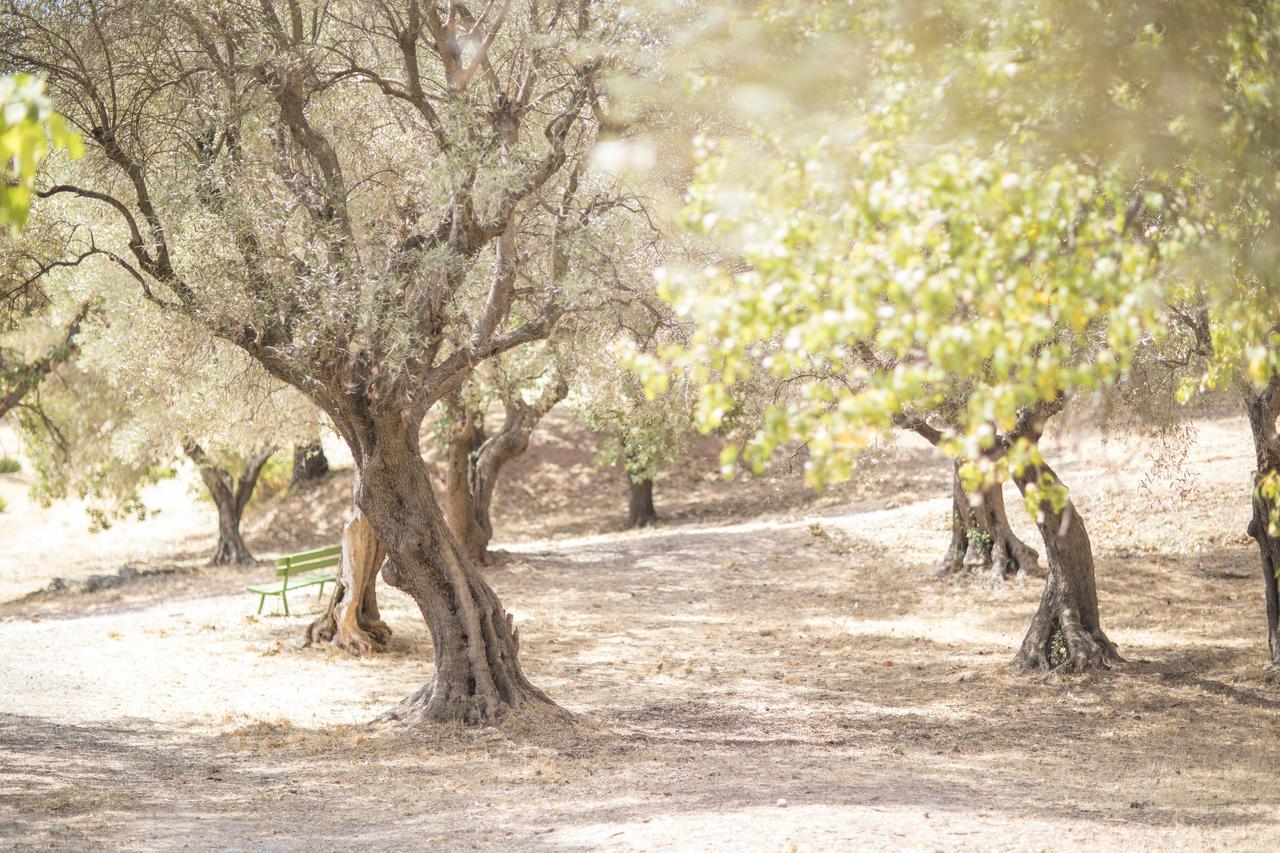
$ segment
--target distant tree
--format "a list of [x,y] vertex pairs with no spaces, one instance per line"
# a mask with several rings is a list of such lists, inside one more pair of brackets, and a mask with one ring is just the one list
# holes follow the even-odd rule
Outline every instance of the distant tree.
[[[503,467],[528,449],[532,432],[544,416],[569,393],[568,381],[553,352],[540,359],[535,358],[513,368],[508,366],[509,357],[495,359],[474,375],[468,386],[445,400],[448,419],[447,456],[445,482],[445,516],[460,545],[481,564],[489,562],[488,546],[493,534],[491,507],[499,475]],[[496,429],[486,430],[485,413],[490,399],[498,401],[503,410],[503,419]]]
[[[173,327],[136,305],[139,312],[124,326],[99,316],[81,336],[81,352],[74,367],[64,371],[63,381],[42,393],[39,416],[23,414],[24,443],[35,462],[37,495],[45,501],[74,494],[89,500],[90,512],[99,526],[108,526],[114,518],[129,514],[148,515],[141,489],[185,459],[193,463],[218,513],[218,537],[210,564],[250,564],[255,561],[241,534],[241,523],[265,465],[277,446],[318,428],[319,413],[291,389],[267,376],[240,352],[192,327],[188,335],[169,337]],[[128,295],[119,295],[116,305],[129,305]]]
[[290,486],[294,487],[302,484],[322,480],[330,474],[330,466],[322,445],[318,442],[308,442],[300,444],[295,444],[293,448],[293,459]]

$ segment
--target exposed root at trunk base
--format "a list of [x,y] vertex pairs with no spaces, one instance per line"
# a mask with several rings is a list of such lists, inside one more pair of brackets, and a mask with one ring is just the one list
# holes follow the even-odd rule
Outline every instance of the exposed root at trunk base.
[[1078,629],[1067,631],[1059,630],[1056,625],[1047,638],[1033,638],[1029,635],[1012,662],[1015,667],[1024,672],[1083,673],[1110,669],[1124,662],[1116,647],[1100,629],[1091,632]]
[[384,554],[371,525],[358,509],[344,527],[342,543],[343,550],[339,577],[325,613],[307,627],[305,645],[330,643],[353,655],[359,656],[384,649],[392,636],[391,629],[381,620],[376,599],[376,579]]
[[460,722],[466,725],[493,725],[517,720],[537,724],[550,724],[560,727],[573,724],[575,720],[573,714],[557,705],[539,691],[522,698],[516,705],[490,701],[473,693],[448,689],[433,678],[431,682],[402,701],[394,708],[377,717],[373,723],[397,730],[412,730],[452,722]]
[[209,562],[210,566],[239,565],[243,566],[256,564],[256,560],[245,544],[238,531],[236,531],[234,537],[224,535],[220,536],[216,549]]
[[1268,663],[1263,666],[1263,683],[1269,685],[1275,685],[1280,684],[1280,667],[1272,663]]
[[[1064,565],[1058,562],[1065,549],[1051,546],[1049,575],[1041,601],[1017,655],[1011,663],[1019,670],[1062,673],[1079,673],[1109,669],[1123,661],[1116,648],[1098,624],[1096,599],[1092,594],[1092,562],[1086,549],[1081,548],[1074,553],[1075,559]],[[1083,534],[1083,524],[1077,518],[1072,521]],[[1072,577],[1073,572],[1079,573],[1079,577]]]

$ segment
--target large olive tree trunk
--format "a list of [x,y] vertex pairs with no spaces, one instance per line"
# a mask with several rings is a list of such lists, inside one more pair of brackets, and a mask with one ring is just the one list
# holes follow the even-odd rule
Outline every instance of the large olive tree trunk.
[[560,712],[551,700],[525,678],[518,660],[519,640],[512,618],[483,578],[477,561],[460,546],[450,531],[432,488],[428,467],[419,455],[416,429],[408,430],[397,416],[373,422],[366,435],[361,435],[357,503],[372,525],[387,557],[382,569],[384,580],[415,599],[427,624],[434,648],[435,674],[429,683],[386,715],[386,719],[415,724],[431,721],[461,720],[468,723],[491,722],[511,710]]
[[504,401],[504,420],[499,430],[491,435],[484,434],[482,414],[462,402],[457,394],[446,401],[451,417],[446,473],[445,514],[448,525],[463,551],[472,559],[483,565],[489,562],[488,546],[493,534],[491,515],[492,501],[502,467],[528,450],[532,432],[541,419],[568,393],[568,384],[560,378],[530,405],[517,393],[509,394]]
[[[1113,644],[1101,629],[1091,544],[1083,520],[1070,500],[1061,511],[1054,509],[1047,500],[1041,502],[1037,525],[1045,545],[1048,573],[1042,600],[1013,663],[1024,669],[1083,671],[1106,668],[1122,660]],[[1031,483],[1060,482],[1048,464],[1029,465],[1013,478],[1024,495]]]
[[628,475],[629,503],[628,528],[643,528],[657,523],[657,516],[653,496],[653,481],[647,478],[638,480]]
[[1273,377],[1261,393],[1251,387],[1242,388],[1242,393],[1253,436],[1256,456],[1256,469],[1254,473],[1252,502],[1253,514],[1247,532],[1257,541],[1260,551],[1267,624],[1267,635],[1270,659],[1267,668],[1271,674],[1280,669],[1280,592],[1276,573],[1280,570],[1280,538],[1272,534],[1271,518],[1277,509],[1277,502],[1265,496],[1259,487],[1265,478],[1280,473],[1280,439],[1277,435],[1276,421],[1280,414],[1280,378]]
[[243,514],[255,488],[263,467],[273,452],[273,447],[251,454],[245,461],[238,477],[213,463],[202,448],[192,443],[184,445],[185,452],[195,463],[217,509],[219,534],[216,548],[210,560],[210,565],[253,564],[255,559],[244,541],[240,529]]
[[385,555],[371,524],[359,509],[355,509],[344,527],[339,575],[325,612],[307,627],[304,644],[331,643],[356,656],[384,648],[391,636],[391,629],[381,620],[376,598],[376,578]]
[[953,473],[952,537],[947,551],[935,570],[938,575],[970,571],[987,573],[993,581],[1001,581],[1020,572],[1032,573],[1038,570],[1038,553],[1020,540],[1012,530],[1007,517],[1002,486],[998,484],[985,488],[974,496],[965,491],[959,475],[961,461],[955,461]]

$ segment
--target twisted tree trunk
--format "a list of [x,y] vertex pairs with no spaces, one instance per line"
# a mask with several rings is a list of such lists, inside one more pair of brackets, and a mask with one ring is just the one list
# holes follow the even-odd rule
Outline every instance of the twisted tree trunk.
[[209,565],[252,564],[255,559],[245,543],[240,530],[242,516],[255,488],[263,467],[275,449],[270,448],[254,454],[247,459],[239,476],[234,478],[231,473],[213,464],[201,447],[188,441],[183,450],[195,463],[217,509],[219,533],[218,542]]
[[964,490],[959,474],[960,460],[954,463],[952,490],[953,497],[952,536],[947,552],[934,571],[940,575],[966,571],[985,572],[995,581],[1001,581],[1020,572],[1034,573],[1038,571],[1038,553],[1020,540],[1011,528],[1006,513],[1002,486],[997,484],[984,489],[974,497]]
[[637,480],[628,475],[629,499],[629,505],[628,528],[643,528],[657,523],[657,516],[653,498],[653,481],[649,479]]
[[384,579],[416,600],[431,633],[435,663],[433,680],[383,718],[411,725],[434,721],[460,720],[469,723],[491,722],[512,711],[563,714],[548,697],[525,678],[518,660],[519,641],[513,620],[481,575],[479,564],[455,540],[436,501],[427,466],[418,453],[416,429],[407,429],[397,415],[370,423],[367,435],[362,436],[357,503],[372,525],[387,557],[382,569]]
[[376,599],[376,577],[385,555],[371,525],[359,509],[355,509],[344,526],[339,575],[325,612],[307,627],[304,644],[331,643],[350,653],[358,656],[384,648],[392,635],[391,629],[381,620]]
[[492,435],[484,435],[482,414],[471,410],[455,394],[446,402],[452,415],[446,474],[445,514],[448,524],[464,553],[482,565],[489,562],[488,545],[492,538],[491,506],[497,482],[503,466],[528,450],[532,432],[538,423],[568,392],[568,385],[561,377],[533,404],[526,403],[518,393],[509,394],[504,401],[504,420],[499,430]]
[[[1041,502],[1037,524],[1045,545],[1048,570],[1044,594],[1013,664],[1024,669],[1083,671],[1105,668],[1122,661],[1115,646],[1101,629],[1091,544],[1082,519],[1071,501],[1059,512],[1046,500]],[[1048,464],[1028,466],[1013,479],[1024,494],[1032,483],[1060,482]]]
[[1280,414],[1280,377],[1273,377],[1260,393],[1248,385],[1241,390],[1253,437],[1256,456],[1256,468],[1253,478],[1252,506],[1253,514],[1247,532],[1258,544],[1260,551],[1270,660],[1266,668],[1270,676],[1280,671],[1280,593],[1277,576],[1280,566],[1280,537],[1274,535],[1271,520],[1280,508],[1276,499],[1266,497],[1260,487],[1266,478],[1280,475],[1280,439],[1277,435],[1276,421]]

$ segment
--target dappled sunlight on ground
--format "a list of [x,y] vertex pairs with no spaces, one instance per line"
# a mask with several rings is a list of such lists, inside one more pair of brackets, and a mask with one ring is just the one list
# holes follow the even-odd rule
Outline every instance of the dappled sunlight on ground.
[[[1254,552],[1234,527],[1247,513],[1247,493],[1231,485],[1249,462],[1243,423],[1213,421],[1202,427],[1201,491],[1181,501],[1157,499],[1131,486],[1141,474],[1141,454],[1081,436],[1049,453],[1074,490],[1097,553],[1103,623],[1129,662],[1112,674],[1068,679],[1019,675],[1007,667],[1040,595],[1042,580],[1026,576],[992,587],[985,578],[926,579],[947,541],[947,464],[911,449],[878,481],[902,483],[880,499],[850,490],[841,501],[791,502],[753,519],[730,512],[718,523],[697,515],[640,533],[562,528],[538,539],[506,533],[506,554],[487,573],[520,624],[525,671],[579,720],[567,731],[513,721],[480,731],[447,726],[412,734],[389,733],[365,724],[430,678],[430,642],[409,599],[380,585],[380,604],[395,634],[391,651],[361,660],[299,644],[317,603],[301,594],[294,617],[251,615],[257,603],[238,589],[270,569],[198,573],[102,594],[33,599],[0,607],[0,684],[0,836],[17,845],[164,847],[613,849],[650,848],[836,849],[910,847],[964,849],[1167,847],[1272,849],[1280,845],[1279,689],[1263,683],[1263,615]],[[1020,535],[1037,544],[1012,492],[1006,497]],[[592,524],[608,529],[613,508],[599,503]]]

